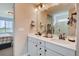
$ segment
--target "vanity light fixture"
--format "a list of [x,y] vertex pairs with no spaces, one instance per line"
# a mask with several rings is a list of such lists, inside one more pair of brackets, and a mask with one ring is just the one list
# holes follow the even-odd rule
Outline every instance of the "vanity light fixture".
[[36,7],[34,9],[36,13],[38,10],[38,8]]
[[45,7],[45,4],[41,3],[37,4],[35,4],[35,10],[36,12],[38,8],[39,10]]

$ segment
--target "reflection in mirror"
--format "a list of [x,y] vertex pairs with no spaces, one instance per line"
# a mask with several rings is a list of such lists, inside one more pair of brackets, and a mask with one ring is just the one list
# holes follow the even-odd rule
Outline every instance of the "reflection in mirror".
[[55,31],[54,34],[58,34],[57,35],[61,33],[65,33],[68,34],[68,24],[67,26],[68,18],[67,20],[68,15],[68,11],[62,11],[62,12],[54,14],[53,17],[53,26]]
[[56,5],[55,5],[48,8],[44,10],[43,8],[39,9],[38,8],[37,15],[38,15],[37,18],[37,23],[36,27],[37,25],[36,29],[37,27],[37,32],[44,36],[49,37],[54,37],[54,35],[56,35],[61,39],[62,37],[65,41],[65,38],[70,36],[71,37],[75,37],[76,35],[76,21],[77,23],[76,17],[77,13],[76,12],[76,4],[72,3],[70,4],[66,3],[68,4],[62,4],[64,3]]
[[[60,5],[49,8],[48,13],[50,16],[48,16],[48,18],[49,22],[51,18],[51,22],[53,29],[53,34],[56,34],[57,35],[65,33],[67,36],[75,36],[76,34],[76,15],[75,11],[76,13],[75,8],[75,4],[60,4]],[[75,22],[70,22],[73,23],[72,26],[68,25],[69,24],[67,23],[72,20]],[[72,17],[72,16],[72,14],[74,14],[73,17],[73,19],[70,17]],[[70,20],[70,19],[70,18],[72,19]],[[69,18],[68,19],[68,17],[69,17]]]

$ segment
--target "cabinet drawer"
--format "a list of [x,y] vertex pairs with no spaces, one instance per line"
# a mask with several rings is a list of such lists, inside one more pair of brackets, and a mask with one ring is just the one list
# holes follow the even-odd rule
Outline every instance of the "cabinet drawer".
[[46,48],[46,50],[45,55],[48,56],[63,56],[59,54]]
[[56,52],[62,55],[67,56],[75,56],[75,50],[74,50],[60,46],[52,43],[46,42],[46,48],[51,49],[51,50]]

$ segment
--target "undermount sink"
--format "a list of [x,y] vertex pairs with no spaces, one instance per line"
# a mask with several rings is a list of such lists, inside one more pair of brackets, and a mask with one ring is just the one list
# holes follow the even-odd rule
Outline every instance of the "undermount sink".
[[76,41],[76,37],[70,36],[68,36],[64,39],[66,40],[60,39],[58,38],[60,37],[54,34],[53,33],[52,37],[45,36],[47,35],[45,34],[40,34],[42,35],[36,34],[34,35],[39,36],[50,39],[51,40],[55,39],[60,40],[72,42],[75,42]]

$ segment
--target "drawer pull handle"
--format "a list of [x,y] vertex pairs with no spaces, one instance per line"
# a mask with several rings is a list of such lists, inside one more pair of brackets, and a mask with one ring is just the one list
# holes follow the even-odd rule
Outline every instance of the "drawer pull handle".
[[40,55],[42,55],[41,52]]
[[42,44],[41,41],[40,44]]
[[45,51],[46,52],[47,52],[46,48]]
[[41,51],[41,48],[40,49]]
[[37,47],[37,45],[34,46]]

